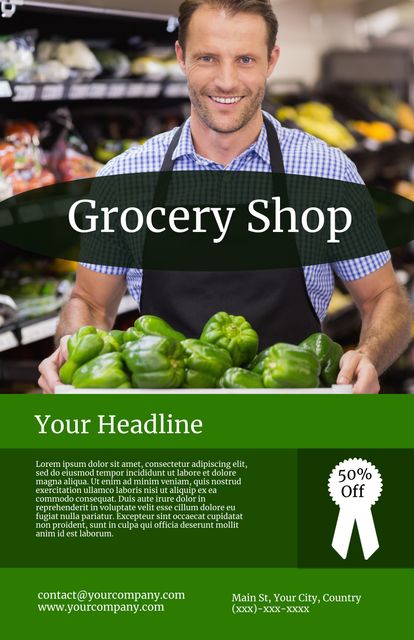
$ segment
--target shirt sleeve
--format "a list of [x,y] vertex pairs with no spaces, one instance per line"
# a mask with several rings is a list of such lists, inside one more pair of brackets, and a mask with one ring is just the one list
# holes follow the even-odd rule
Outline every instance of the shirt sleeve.
[[82,266],[95,272],[101,273],[109,275],[126,275],[130,269],[127,267],[117,267],[105,265],[100,265],[83,262],[78,263]]
[[[101,273],[109,275],[126,275],[130,269],[127,267],[112,266],[96,264],[85,262],[79,262],[80,265],[91,270],[95,272]],[[96,177],[116,175],[118,173],[115,162],[116,157],[105,164],[102,168],[97,171]]]
[[[331,266],[339,278],[344,281],[350,281],[362,278],[374,272],[383,266],[391,260],[391,256],[389,250],[348,260],[333,262]],[[365,184],[357,169],[355,164],[346,156],[345,169],[343,179],[346,182],[358,184]]]

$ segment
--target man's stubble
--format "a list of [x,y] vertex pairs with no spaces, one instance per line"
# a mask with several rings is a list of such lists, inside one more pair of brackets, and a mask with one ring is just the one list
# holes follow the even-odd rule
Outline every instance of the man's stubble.
[[[215,120],[213,115],[200,98],[200,93],[196,91],[188,84],[189,97],[192,105],[200,119],[208,128],[218,133],[227,134],[234,133],[240,130],[247,125],[261,107],[265,93],[265,87],[261,88],[254,96],[249,95],[245,95],[246,105],[234,123],[230,123],[226,127],[222,127]],[[219,93],[211,95],[221,95]],[[209,100],[208,96],[206,99]]]

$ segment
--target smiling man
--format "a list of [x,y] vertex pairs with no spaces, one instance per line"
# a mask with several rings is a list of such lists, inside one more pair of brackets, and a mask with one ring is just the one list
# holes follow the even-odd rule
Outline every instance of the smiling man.
[[[83,325],[93,324],[103,329],[111,329],[115,320],[119,303],[127,287],[137,302],[141,313],[159,315],[188,336],[197,337],[205,321],[218,310],[246,316],[259,333],[263,347],[279,341],[297,343],[320,329],[333,291],[335,273],[343,280],[361,312],[362,328],[359,346],[342,357],[338,383],[354,383],[356,393],[376,393],[379,389],[378,377],[398,356],[408,343],[410,332],[410,306],[395,278],[388,251],[352,260],[297,268],[254,271],[210,272],[165,272],[80,264],[71,299],[62,312],[57,334],[60,344],[56,351],[40,365],[40,387],[50,393],[58,382],[58,369],[65,358],[67,336]],[[179,35],[176,50],[178,61],[187,78],[192,116],[179,128],[153,138],[141,147],[132,149],[110,161],[100,175],[111,175],[149,171],[247,171],[288,173],[362,183],[354,164],[340,151],[301,131],[284,129],[277,120],[261,110],[267,80],[278,60],[280,47],[276,46],[277,21],[269,0],[187,0],[180,6]]]
[[256,139],[263,122],[261,107],[265,92],[266,80],[273,71],[279,56],[279,49],[275,44],[278,26],[276,18],[269,3],[249,0],[234,2],[206,2],[196,1],[182,3],[180,11],[180,31],[179,40],[176,44],[176,56],[187,77],[189,94],[192,106],[191,130],[196,151],[203,141],[203,150],[209,159],[214,160],[216,155],[219,164],[226,164],[243,151]]

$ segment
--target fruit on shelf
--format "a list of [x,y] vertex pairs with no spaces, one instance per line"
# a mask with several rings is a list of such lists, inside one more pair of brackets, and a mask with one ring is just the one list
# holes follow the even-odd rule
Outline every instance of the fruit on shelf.
[[414,111],[412,107],[408,104],[403,102],[400,102],[397,107],[397,115],[398,123],[400,127],[414,133]]
[[361,121],[349,121],[349,127],[365,137],[381,142],[388,142],[393,141],[396,137],[396,130],[388,123],[380,121],[369,122]]
[[352,149],[356,144],[356,140],[344,125],[337,121],[334,116],[332,108],[328,105],[313,101],[297,105],[295,108],[284,106],[276,111],[276,117],[283,123],[284,121],[293,122],[299,128],[305,132],[318,138],[333,146],[346,150]]
[[402,180],[397,182],[394,186],[394,192],[399,195],[409,200],[414,201],[414,183]]
[[128,76],[130,72],[130,64],[126,55],[118,50],[110,49],[94,49],[93,52],[101,65],[105,74],[114,78],[122,78]]

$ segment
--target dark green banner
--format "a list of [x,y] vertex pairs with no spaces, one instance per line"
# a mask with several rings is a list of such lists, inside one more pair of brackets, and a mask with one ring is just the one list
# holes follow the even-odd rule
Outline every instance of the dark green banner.
[[303,176],[262,173],[200,171],[192,172],[148,173],[103,177],[60,184],[20,194],[0,203],[0,241],[37,254],[109,266],[145,268],[157,270],[255,270],[301,266],[339,261],[376,253],[410,242],[414,237],[414,203],[395,194],[353,183]]
[[[393,416],[396,402],[411,408],[411,397],[305,396],[210,396],[208,404],[203,396],[157,395],[120,397],[81,396],[75,406],[69,397],[24,397],[18,408],[13,396],[4,396],[4,427],[0,460],[0,482],[3,489],[4,522],[0,532],[1,547],[0,566],[157,567],[414,567],[414,520],[406,505],[410,503],[410,475],[414,462],[413,439],[379,430],[374,439],[362,437],[359,423],[348,424],[348,415],[369,413],[371,422],[376,417],[380,426]],[[373,469],[377,469],[381,479],[378,496],[367,505],[377,529],[378,547],[365,558],[363,554],[363,533],[357,525],[351,527],[346,555],[342,558],[331,544],[340,509],[328,491],[328,480],[338,464],[337,487],[344,487],[345,507],[352,506],[352,491],[364,501],[373,483]],[[190,420],[197,418],[202,426],[198,434],[139,433],[130,428],[136,421],[164,415]],[[335,415],[335,431],[327,434],[321,429],[320,416]],[[297,434],[286,428],[286,418],[294,409]],[[344,460],[355,460],[347,472]],[[325,443],[322,449],[304,448]],[[367,445],[368,440],[377,444],[375,449]],[[404,442],[407,449],[393,447]],[[10,425],[19,423],[18,432]]]

